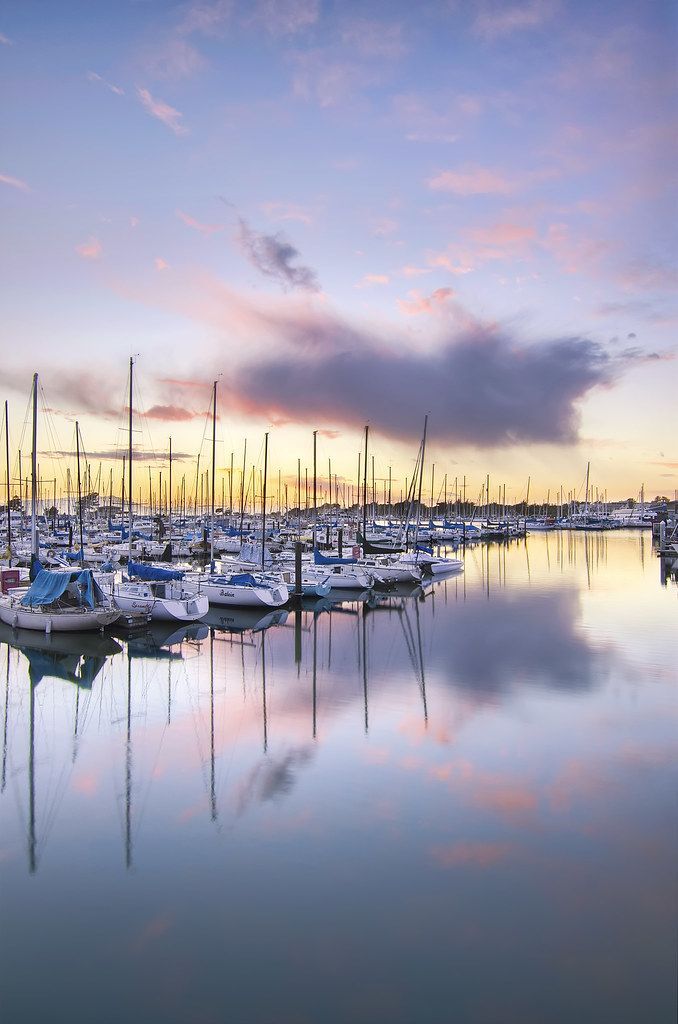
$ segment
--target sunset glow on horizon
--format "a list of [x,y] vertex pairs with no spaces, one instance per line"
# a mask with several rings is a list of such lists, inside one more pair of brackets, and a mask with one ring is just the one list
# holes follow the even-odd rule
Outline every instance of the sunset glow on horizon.
[[275,492],[279,470],[295,505],[297,466],[312,467],[312,430],[318,430],[318,477],[355,485],[364,424],[369,423],[379,499],[390,470],[394,502],[411,476],[426,414],[430,431],[424,486],[441,501],[444,477],[449,501],[464,480],[472,502],[490,473],[492,498],[504,483],[507,502],[534,499],[581,493],[588,461],[594,487],[611,498],[673,496],[678,487],[675,226],[675,7],[662,1],[589,4],[564,0],[435,0],[425,5],[285,0],[28,4],[9,1],[0,21],[0,74],[5,95],[0,193],[4,230],[2,399],[9,399],[12,480],[18,481],[18,450],[31,451],[27,405],[34,371],[43,389],[39,450],[42,478],[62,482],[75,454],[74,423],[77,418],[93,472],[118,477],[126,443],[128,363],[135,356],[136,469],[143,484],[166,467],[169,438],[189,491],[210,459],[212,381],[218,380],[218,489],[232,464],[260,469],[263,434],[270,434],[270,488]]

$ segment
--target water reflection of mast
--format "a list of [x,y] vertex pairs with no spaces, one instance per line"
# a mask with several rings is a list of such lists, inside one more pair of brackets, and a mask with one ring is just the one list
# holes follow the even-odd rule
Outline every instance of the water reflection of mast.
[[314,611],[313,618],[313,637],[312,660],[312,735],[315,740],[317,737],[317,615]]
[[8,730],[8,712],[9,690],[10,668],[10,648],[7,644],[6,679],[5,701],[3,734],[3,748],[2,767],[0,785],[0,792],[4,792],[6,785],[7,744]]
[[367,607],[365,602],[362,608],[362,657],[363,679],[364,705],[364,727],[366,735],[369,729],[368,702],[368,697],[367,678],[368,674],[367,655],[366,626],[366,615]]
[[421,687],[425,724],[427,727],[428,721],[428,716],[426,690],[425,675],[423,653],[421,631],[419,603],[415,601],[416,624],[417,628],[417,636],[419,659],[421,682]]
[[211,817],[212,821],[216,821],[217,815],[215,788],[215,752],[214,705],[214,629],[210,628],[210,741],[211,763],[210,794]]
[[418,603],[415,599],[414,603],[416,618],[416,629],[417,639],[415,644],[414,633],[405,601],[398,610],[403,633],[411,663],[421,691],[423,705],[425,726],[428,724],[428,715],[423,655],[420,616]]
[[131,814],[132,770],[131,727],[131,659],[128,649],[127,698],[127,724],[126,747],[126,796],[125,841],[126,863],[127,870],[131,869],[132,863]]
[[72,762],[75,763],[77,752],[78,730],[79,704],[80,686],[76,685],[75,716],[73,740],[73,745]]
[[36,840],[35,817],[35,763],[34,752],[35,730],[34,726],[35,714],[35,690],[33,682],[29,680],[29,820],[28,843],[29,865],[30,874],[36,872]]
[[265,631],[262,631],[261,645],[262,665],[262,690],[263,712],[263,745],[264,753],[267,752],[268,739],[267,734],[267,714],[266,691],[266,677],[265,654]]

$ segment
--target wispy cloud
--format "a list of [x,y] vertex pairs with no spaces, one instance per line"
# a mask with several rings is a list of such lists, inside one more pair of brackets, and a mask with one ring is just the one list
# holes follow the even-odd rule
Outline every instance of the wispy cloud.
[[320,15],[320,0],[256,0],[245,19],[245,24],[260,27],[273,36],[290,36],[300,33],[316,24]]
[[183,114],[160,99],[155,99],[147,89],[138,87],[137,90],[137,96],[144,107],[149,114],[159,120],[178,136],[189,133],[187,127],[182,124]]
[[4,34],[0,33],[0,45],[10,46],[14,45],[13,40],[12,40]]
[[210,224],[200,222],[188,214],[180,210],[177,210],[177,216],[188,226],[206,235],[211,235],[221,231],[225,228],[223,224]]
[[340,30],[341,41],[352,50],[368,58],[377,58],[396,59],[402,56],[408,51],[405,43],[403,25],[397,22],[388,22],[359,17],[345,23]]
[[0,182],[16,189],[27,193],[31,191],[30,186],[25,181],[9,175],[0,174]]
[[286,240],[281,234],[269,235],[257,232],[250,227],[242,217],[239,221],[238,242],[242,251],[250,262],[263,274],[276,280],[286,288],[292,288],[310,291],[320,291],[315,272],[310,268],[302,265],[294,266],[293,262],[297,260],[300,255],[299,251]]
[[177,32],[181,34],[190,34],[197,33],[209,36],[218,36],[222,34],[231,17],[233,9],[233,0],[195,0],[184,7],[182,16],[177,26]]
[[409,316],[414,316],[424,314],[432,314],[438,312],[445,307],[454,294],[453,289],[446,287],[435,289],[429,296],[424,295],[417,291],[411,291],[407,300],[398,300],[397,305],[401,312]]
[[450,192],[462,196],[467,196],[489,194],[507,194],[513,191],[514,185],[500,172],[481,167],[466,167],[462,169],[441,171],[433,177],[427,180],[428,187],[436,191]]
[[309,208],[301,206],[297,204],[274,201],[270,201],[261,204],[261,209],[271,220],[283,222],[288,221],[296,221],[308,225],[313,224],[313,215]]
[[389,283],[390,279],[388,275],[382,274],[369,273],[364,275],[355,287],[358,288],[363,288],[378,285],[385,285]]
[[99,83],[103,85],[116,95],[122,96],[125,94],[122,88],[109,82],[100,75],[93,71],[89,71],[86,76],[88,81],[95,83]]
[[103,250],[101,242],[95,236],[91,236],[88,240],[76,246],[76,251],[83,259],[96,260],[101,256]]
[[557,0],[526,0],[522,3],[508,4],[500,0],[488,0],[480,4],[473,25],[474,33],[489,41],[517,32],[537,28],[553,17],[558,8]]
[[355,93],[377,82],[379,77],[374,67],[359,63],[355,60],[348,57],[338,57],[323,50],[310,50],[305,52],[292,54],[292,59],[296,68],[293,78],[292,87],[294,96],[300,99],[317,103],[322,108],[334,107],[353,97]]
[[155,257],[154,264],[157,271],[162,271],[170,268],[170,266],[168,262],[161,257]]

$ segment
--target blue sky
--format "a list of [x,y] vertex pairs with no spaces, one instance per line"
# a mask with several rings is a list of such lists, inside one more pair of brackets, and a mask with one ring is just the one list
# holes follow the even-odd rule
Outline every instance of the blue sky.
[[5,97],[0,187],[3,220],[4,366],[13,419],[21,422],[32,371],[38,370],[65,449],[77,415],[91,451],[114,447],[129,354],[138,353],[138,374],[156,448],[171,434],[184,451],[198,450],[211,379],[221,374],[223,452],[271,431],[275,465],[291,473],[298,455],[308,461],[310,430],[322,427],[337,472],[351,476],[362,423],[371,421],[379,461],[405,475],[425,412],[431,412],[432,454],[441,472],[501,475],[518,495],[529,473],[543,488],[576,485],[590,458],[602,489],[633,495],[641,485],[670,494],[678,482],[675,403],[675,12],[668,3],[464,2],[331,4],[317,1],[149,3],[6,3],[0,21],[0,72]]

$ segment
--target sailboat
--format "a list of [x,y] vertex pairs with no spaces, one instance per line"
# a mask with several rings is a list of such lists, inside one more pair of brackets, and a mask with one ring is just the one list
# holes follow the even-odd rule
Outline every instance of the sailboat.
[[118,609],[125,612],[140,612],[148,614],[153,621],[176,621],[189,622],[198,620],[205,615],[209,607],[208,597],[183,583],[184,572],[136,563],[132,560],[133,481],[133,358],[130,358],[129,376],[128,465],[129,521],[128,526],[128,556],[126,577],[121,582],[109,581],[111,598]]
[[266,553],[265,539],[266,531],[266,496],[268,449],[268,432],[265,436],[263,485],[263,518],[262,533],[261,572],[247,571],[214,573],[214,542],[215,528],[214,519],[215,497],[217,380],[213,382],[212,421],[212,462],[211,485],[210,542],[210,572],[192,578],[198,582],[200,591],[213,604],[224,606],[257,607],[271,609],[282,607],[289,599],[289,590],[282,578],[273,577],[263,572]]
[[89,569],[54,571],[44,569],[39,560],[39,539],[37,525],[37,408],[38,374],[34,373],[32,389],[32,448],[31,583],[29,587],[14,588],[0,598],[0,621],[16,628],[40,631],[49,634],[53,632],[78,632],[102,629],[119,618],[119,612],[103,592]]

